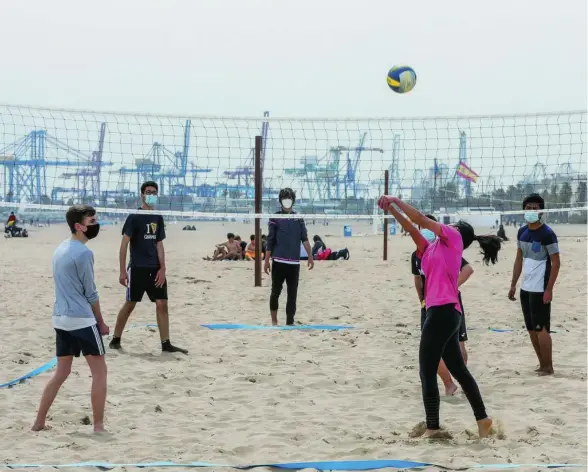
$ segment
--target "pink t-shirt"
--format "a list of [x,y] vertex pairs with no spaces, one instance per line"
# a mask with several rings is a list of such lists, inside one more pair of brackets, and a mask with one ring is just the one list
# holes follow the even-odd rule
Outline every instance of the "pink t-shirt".
[[434,242],[427,244],[424,253],[421,258],[421,265],[425,278],[426,308],[454,303],[457,310],[461,312],[458,295],[458,279],[461,268],[463,249],[463,242],[460,234],[455,228],[445,225],[441,225],[441,234]]

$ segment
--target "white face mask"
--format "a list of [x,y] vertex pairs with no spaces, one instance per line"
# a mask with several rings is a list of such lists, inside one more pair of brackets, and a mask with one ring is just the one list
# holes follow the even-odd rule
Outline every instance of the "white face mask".
[[291,209],[293,204],[293,201],[290,199],[283,199],[281,203],[282,207],[285,209]]

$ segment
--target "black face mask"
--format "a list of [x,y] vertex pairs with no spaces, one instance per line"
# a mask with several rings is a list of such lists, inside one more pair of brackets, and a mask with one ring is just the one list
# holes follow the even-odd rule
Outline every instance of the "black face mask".
[[100,227],[99,223],[94,224],[96,225],[88,225],[87,228],[86,232],[84,234],[88,240],[94,239],[99,233],[100,229]]

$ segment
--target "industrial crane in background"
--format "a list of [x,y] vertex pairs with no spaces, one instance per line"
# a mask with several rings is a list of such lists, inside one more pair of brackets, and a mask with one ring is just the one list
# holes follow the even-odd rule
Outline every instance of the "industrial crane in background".
[[383,149],[379,148],[365,147],[364,145],[368,132],[363,132],[360,137],[359,145],[355,147],[349,147],[340,145],[329,148],[326,154],[320,158],[313,156],[304,156],[301,160],[302,167],[284,169],[285,175],[290,175],[302,182],[302,187],[308,192],[307,199],[314,201],[317,195],[318,200],[343,199],[358,199],[364,197],[367,192],[367,186],[359,184],[358,172],[362,153],[364,151],[384,153]]
[[[255,175],[255,149],[251,147],[245,160],[245,165],[231,170],[226,171],[222,174],[229,180],[237,180],[237,186],[232,186],[228,184],[220,184],[221,190],[226,194],[234,194],[248,198],[253,198],[255,193],[254,177]],[[269,121],[263,121],[261,128],[262,143],[261,156],[261,163],[262,177],[264,174],[264,166],[267,147],[269,128]],[[269,118],[269,110],[263,113],[264,118]]]
[[[103,165],[102,161],[106,131],[106,123],[102,122],[100,128],[98,149],[92,152],[91,159],[88,168],[72,172],[63,173],[61,177],[65,179],[75,178],[75,183],[74,188],[67,189],[56,187],[52,189],[51,201],[58,201],[58,193],[70,193],[79,197],[83,201],[96,201],[101,199],[101,170]],[[107,164],[112,166],[112,163]]]
[[[47,170],[51,168],[59,168],[76,169],[68,175],[79,175],[79,182],[75,188],[67,189],[59,186],[57,193],[68,193],[73,197],[98,200],[100,196],[100,174],[102,166],[112,166],[111,162],[102,161],[103,139],[102,131],[106,128],[102,122],[98,149],[90,155],[73,148],[63,141],[51,135],[44,129],[32,131],[22,138],[0,148],[0,164],[3,168],[4,188],[4,200],[8,202],[23,203],[51,203],[50,193],[53,197],[57,195],[53,188],[53,182],[48,181]],[[49,179],[54,182],[57,177],[50,174]]]
[[[191,120],[187,119],[185,123],[183,138],[183,145],[181,151],[173,151],[169,149],[162,143],[154,142],[145,156],[135,160],[135,168],[121,167],[116,173],[120,175],[119,186],[122,182],[122,188],[116,191],[120,192],[123,188],[128,188],[126,174],[136,177],[137,196],[140,192],[140,186],[144,181],[151,180],[158,182],[160,195],[183,197],[190,194],[196,193],[195,184],[195,175],[202,173],[208,173],[213,170],[209,168],[200,168],[188,162],[188,158],[190,146]],[[187,185],[186,178],[188,174],[192,175],[192,185]]]

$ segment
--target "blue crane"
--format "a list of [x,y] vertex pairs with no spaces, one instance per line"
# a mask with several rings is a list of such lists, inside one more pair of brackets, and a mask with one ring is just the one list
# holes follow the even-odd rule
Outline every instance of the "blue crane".
[[[223,172],[227,179],[237,179],[237,186],[221,185],[222,189],[227,192],[233,191],[249,198],[253,198],[255,190],[254,182],[253,182],[255,171],[255,148],[251,148],[245,161],[245,166]],[[269,121],[263,121],[261,128],[262,143],[261,156],[261,167],[263,175],[269,129]],[[271,189],[266,190],[264,185],[263,195],[271,193]],[[269,111],[264,111],[263,118],[269,117]]]
[[135,160],[135,168],[129,168],[123,167],[115,172],[122,174],[137,174],[137,191],[139,192],[140,185],[147,180],[154,180],[158,182],[159,186],[160,194],[183,196],[187,193],[192,193],[189,186],[186,185],[186,177],[188,173],[192,174],[193,180],[195,180],[195,175],[199,173],[207,173],[212,171],[212,169],[199,168],[194,166],[188,167],[188,158],[190,141],[191,125],[191,120],[186,120],[184,130],[183,143],[182,150],[174,152],[170,150],[161,143],[154,142],[147,154],[142,158]]
[[[33,203],[47,203],[52,185],[48,185],[47,178],[47,167],[63,167],[77,169],[81,171],[95,165],[92,156],[75,149],[59,139],[48,134],[46,130],[34,130],[22,138],[0,148],[0,164],[3,168],[5,200],[11,202],[20,203],[24,200]],[[100,161],[100,167],[113,164]]]
[[[341,188],[343,188],[344,198],[359,198],[357,176],[357,172],[359,165],[362,151],[378,152],[382,153],[385,151],[381,148],[364,147],[364,143],[368,133],[365,132],[361,135],[358,147],[351,148],[343,146],[338,146],[330,148],[329,152],[331,157],[329,164],[335,171],[334,175],[335,197],[337,200],[341,199]],[[342,152],[347,152],[346,165],[341,176],[340,165]],[[352,159],[349,152],[355,152]]]
[[[102,160],[104,148],[104,144],[106,132],[106,123],[102,122],[100,128],[99,141],[97,150],[92,152],[91,160],[88,168],[73,172],[61,174],[63,179],[75,178],[75,184],[74,193],[78,194],[83,200],[99,200],[101,196],[101,169],[104,164]],[[110,162],[106,165],[112,165]],[[52,201],[54,199],[52,194]]]

